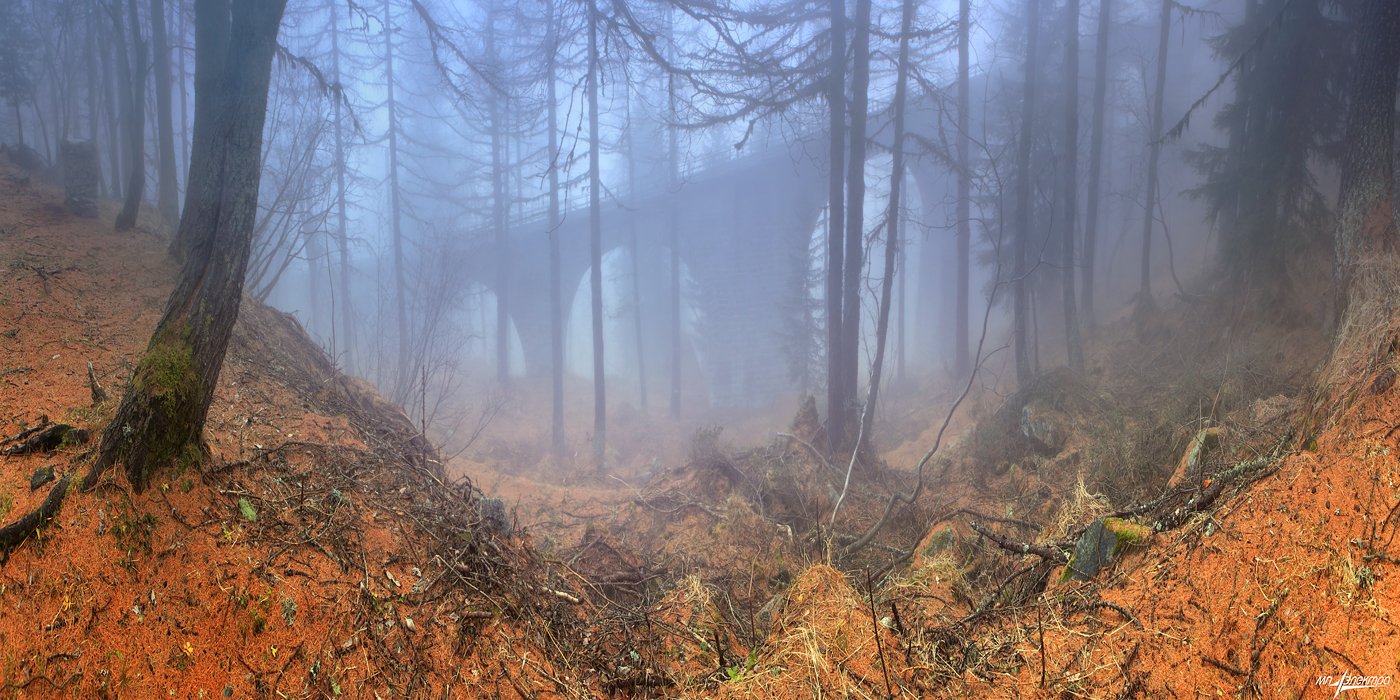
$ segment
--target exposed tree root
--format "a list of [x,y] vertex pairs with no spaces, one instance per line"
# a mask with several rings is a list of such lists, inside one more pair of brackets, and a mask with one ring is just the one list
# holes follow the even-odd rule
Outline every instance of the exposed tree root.
[[15,522],[0,528],[0,563],[7,561],[10,552],[24,542],[28,537],[50,521],[58,512],[67,493],[71,474],[66,474],[51,490],[41,505]]

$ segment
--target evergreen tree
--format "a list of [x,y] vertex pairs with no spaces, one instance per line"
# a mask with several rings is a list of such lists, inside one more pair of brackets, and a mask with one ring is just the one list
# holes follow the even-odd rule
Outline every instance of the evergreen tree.
[[34,74],[34,55],[36,43],[29,31],[29,25],[23,21],[24,8],[21,0],[0,0],[0,98],[7,102],[14,112],[17,138],[20,144],[24,144],[21,108],[23,104],[33,99],[35,89]]
[[1238,60],[1234,99],[1217,114],[1217,124],[1230,135],[1226,146],[1202,145],[1188,157],[1206,179],[1192,194],[1206,201],[1209,215],[1220,225],[1220,260],[1229,285],[1256,289],[1271,300],[1287,287],[1287,256],[1312,232],[1325,230],[1330,211],[1311,164],[1333,155],[1344,112],[1341,93],[1350,64],[1347,26],[1325,11],[1323,0],[1248,0],[1244,20],[1213,41],[1219,58],[1233,64]]

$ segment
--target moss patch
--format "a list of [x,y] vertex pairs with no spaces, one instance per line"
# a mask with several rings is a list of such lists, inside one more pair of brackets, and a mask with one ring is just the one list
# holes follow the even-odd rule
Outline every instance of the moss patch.
[[192,348],[188,340],[183,335],[168,331],[155,340],[141,361],[133,379],[133,387],[154,397],[163,399],[168,410],[174,410],[178,406],[194,400],[199,394],[199,377],[194,368]]

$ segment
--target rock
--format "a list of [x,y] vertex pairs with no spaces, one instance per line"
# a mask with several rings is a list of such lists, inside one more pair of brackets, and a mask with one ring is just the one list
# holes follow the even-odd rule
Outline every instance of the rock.
[[1217,427],[1208,427],[1199,431],[1189,444],[1178,465],[1168,483],[1168,489],[1174,489],[1192,480],[1200,479],[1202,466],[1207,458],[1220,447],[1223,431]]
[[1144,546],[1151,537],[1152,531],[1149,527],[1114,517],[1105,517],[1094,521],[1078,539],[1072,559],[1061,573],[1060,580],[1089,580],[1100,571],[1132,549]]
[[97,202],[99,181],[99,168],[97,151],[92,141],[74,141],[64,140],[60,146],[60,160],[62,168],[65,191],[65,205],[74,216],[92,218],[98,216]]
[[1053,410],[1038,401],[1031,401],[1021,408],[1020,427],[1023,435],[1034,443],[1041,450],[1051,455],[1058,454],[1064,447],[1068,438],[1068,432],[1062,418]]

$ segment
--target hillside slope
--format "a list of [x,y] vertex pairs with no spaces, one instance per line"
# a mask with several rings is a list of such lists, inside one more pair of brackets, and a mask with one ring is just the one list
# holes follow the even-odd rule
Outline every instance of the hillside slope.
[[[340,375],[291,318],[246,299],[205,430],[211,454],[166,471],[148,493],[134,497],[114,469],[89,493],[71,487],[56,519],[10,552],[0,572],[0,696],[118,697],[417,696],[521,696],[561,675],[539,650],[547,617],[573,617],[577,597],[553,588],[526,545],[468,481],[444,482],[434,453],[402,414],[363,384]],[[0,163],[0,436],[8,437],[52,419],[99,435],[155,323],[175,273],[152,218],[126,235],[109,230],[116,204],[104,201],[100,220],[76,219],[63,211],[61,191]],[[55,449],[0,458],[0,522],[9,523],[35,508],[65,476],[85,472],[94,442],[70,437]],[[87,378],[89,362],[111,398],[96,404]],[[41,483],[50,469],[57,481]]]

